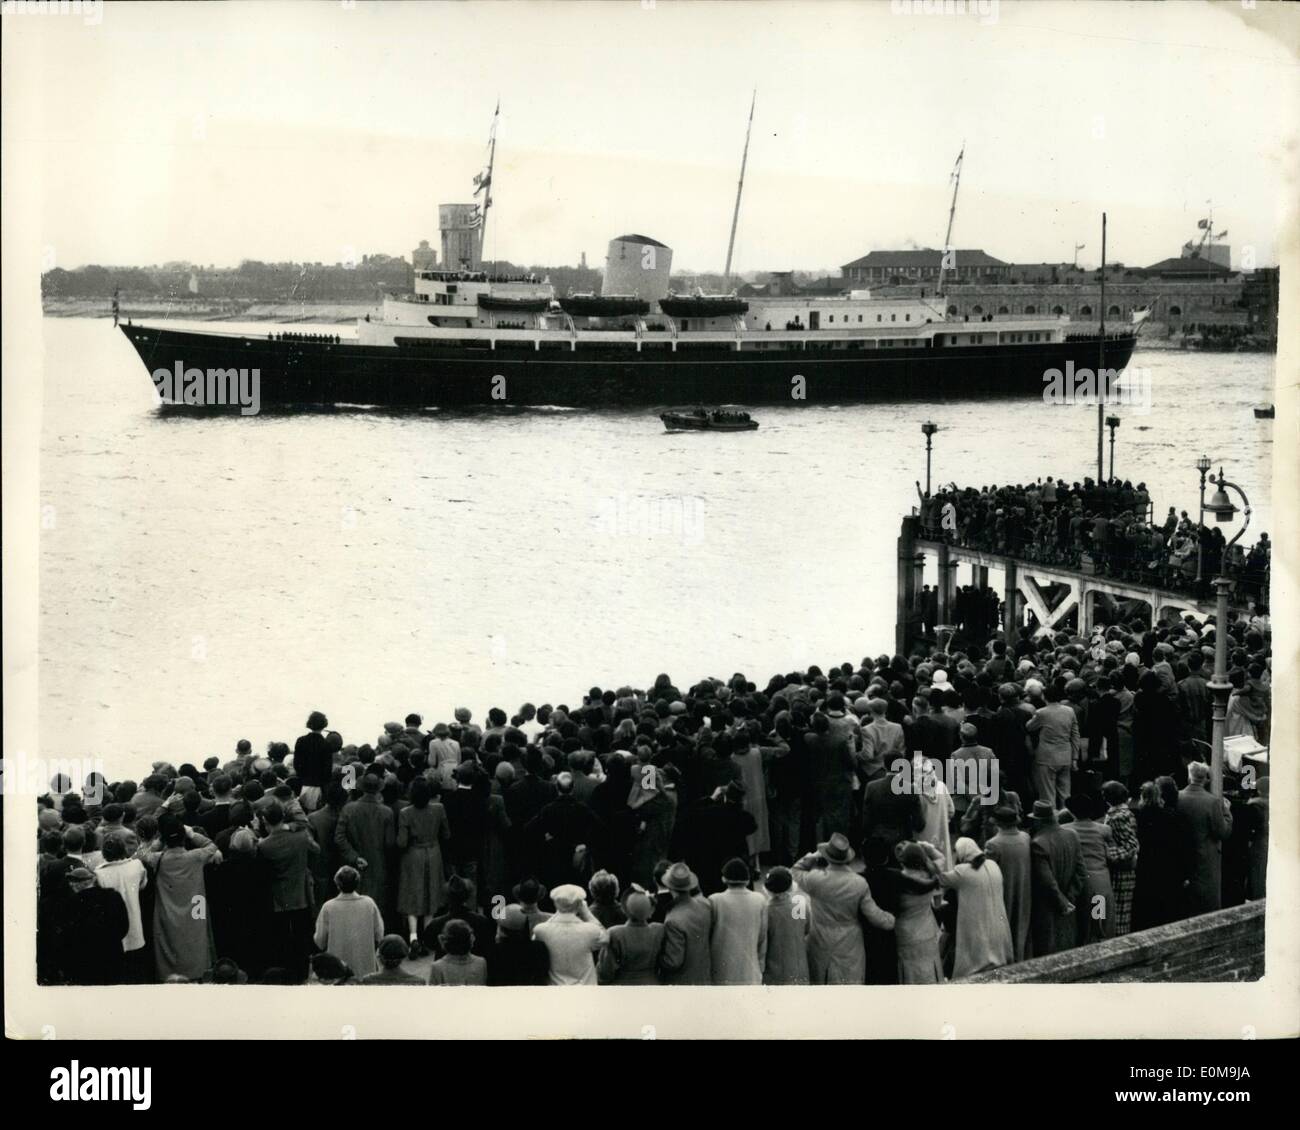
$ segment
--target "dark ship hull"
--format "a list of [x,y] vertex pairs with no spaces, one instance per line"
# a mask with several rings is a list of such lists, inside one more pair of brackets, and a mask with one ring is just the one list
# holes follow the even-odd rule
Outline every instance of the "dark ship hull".
[[[741,351],[725,342],[692,342],[683,334],[675,351],[664,345],[579,341],[575,350],[566,342],[496,342],[419,342],[395,346],[362,345],[346,340],[301,341],[124,324],[120,327],[152,375],[159,369],[257,369],[260,406],[282,408],[353,405],[400,408],[534,406],[609,407],[731,402],[741,404],[846,404],[878,401],[1043,396],[1048,369],[1095,369],[1099,344],[1095,334],[1064,342],[934,347],[847,348],[844,341],[787,348],[783,342]],[[1137,337],[1126,333],[1106,338],[1106,368],[1126,368]]]

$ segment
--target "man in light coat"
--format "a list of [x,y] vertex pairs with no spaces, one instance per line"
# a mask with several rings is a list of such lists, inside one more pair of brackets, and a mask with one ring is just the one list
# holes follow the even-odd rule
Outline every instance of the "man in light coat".
[[862,748],[857,758],[859,775],[868,782],[881,777],[896,758],[905,756],[904,732],[901,725],[887,720],[888,701],[884,698],[868,698],[869,721],[861,730]]
[[1047,690],[1047,703],[1036,710],[1025,728],[1037,743],[1033,759],[1032,778],[1036,799],[1050,803],[1055,811],[1061,809],[1071,793],[1071,768],[1082,751],[1082,741],[1076,713],[1061,698],[1060,692],[1053,687]]
[[737,857],[725,863],[722,873],[725,889],[708,897],[713,911],[711,939],[711,979],[713,985],[762,985],[768,937],[767,922],[767,901],[762,894],[748,889],[750,871],[745,862]]
[[556,913],[535,928],[534,937],[545,945],[549,955],[549,983],[553,986],[597,985],[598,981],[595,960],[596,955],[608,939],[607,931],[592,915],[586,904],[586,891],[574,884],[563,884],[551,890],[551,898],[556,908]]
[[1197,915],[1220,909],[1222,904],[1222,843],[1231,835],[1233,820],[1228,802],[1210,792],[1207,786],[1211,773],[1210,767],[1202,762],[1193,762],[1188,765],[1189,784],[1179,792],[1176,814],[1188,840],[1191,863],[1191,872],[1186,889],[1188,914]]
[[1018,828],[1018,814],[1014,809],[1001,807],[995,810],[994,817],[997,831],[984,845],[985,855],[999,864],[1003,880],[1003,896],[1011,931],[1015,962],[1022,961],[1027,957],[1031,916],[1032,878],[1030,836]]
[[883,910],[875,903],[866,880],[853,867],[855,853],[843,833],[835,833],[813,853],[801,859],[793,869],[794,879],[810,902],[809,966],[812,984],[864,984],[866,972],[866,957],[862,920],[877,929],[892,930],[895,916]]

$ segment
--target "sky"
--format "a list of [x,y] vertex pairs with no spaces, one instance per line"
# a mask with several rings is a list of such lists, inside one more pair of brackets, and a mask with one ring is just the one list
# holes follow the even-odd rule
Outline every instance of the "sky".
[[734,261],[736,271],[836,268],[874,248],[943,245],[956,154],[966,151],[952,244],[1024,262],[1099,259],[1101,211],[1109,212],[1108,259],[1142,266],[1176,254],[1210,207],[1238,262],[1247,245],[1260,265],[1276,262],[1284,209],[1295,206],[1300,80],[1292,20],[1290,48],[1264,30],[1266,4],[989,2],[964,14],[931,14],[905,3],[799,2],[380,3],[104,4],[101,18],[9,11],[4,14],[4,161],[40,180],[38,219],[46,266],[141,265],[178,259],[229,267],[244,258],[336,262],[373,251],[406,256],[422,237],[437,243],[437,203],[470,200],[497,100],[501,107],[488,255],[526,264],[602,263],[607,240],[631,230],[671,245],[677,269],[722,269],[751,94],[757,103]]

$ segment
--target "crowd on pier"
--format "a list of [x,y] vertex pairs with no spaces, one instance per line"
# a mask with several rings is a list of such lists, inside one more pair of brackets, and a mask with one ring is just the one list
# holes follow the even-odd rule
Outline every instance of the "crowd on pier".
[[1266,532],[1248,549],[1236,544],[1226,551],[1226,540],[1219,526],[1208,527],[1171,507],[1157,523],[1145,483],[1113,480],[1099,485],[1089,478],[1080,483],[1050,477],[1028,484],[974,487],[946,486],[923,501],[922,526],[927,536],[966,547],[1051,565],[1088,569],[1103,576],[1212,599],[1211,579],[1223,575],[1236,581],[1235,604],[1268,607],[1271,545]]
[[[429,726],[415,713],[356,744],[313,712],[295,743],[239,741],[228,756],[153,765],[141,780],[56,779],[38,803],[38,978],[43,984],[180,983],[519,985],[937,983],[1263,897],[1267,862],[1268,760],[1237,762],[1221,798],[1207,787],[1212,695],[1206,682],[1217,626],[1188,618],[1147,628],[1137,621],[1096,630],[1090,638],[1020,632],[1014,643],[956,635],[945,647],[775,675],[760,687],[740,674],[679,689],[665,673],[646,688],[591,689],[573,704],[489,710],[481,725],[465,707]],[[1227,732],[1268,744],[1271,708],[1270,634],[1265,620],[1229,615]]]

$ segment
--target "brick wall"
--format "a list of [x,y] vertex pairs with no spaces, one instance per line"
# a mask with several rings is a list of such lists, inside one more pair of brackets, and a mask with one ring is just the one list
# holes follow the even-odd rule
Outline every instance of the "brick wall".
[[964,983],[1179,982],[1223,982],[1257,980],[1263,976],[1265,902],[1261,900],[1042,958],[1032,959],[996,971],[964,979]]

